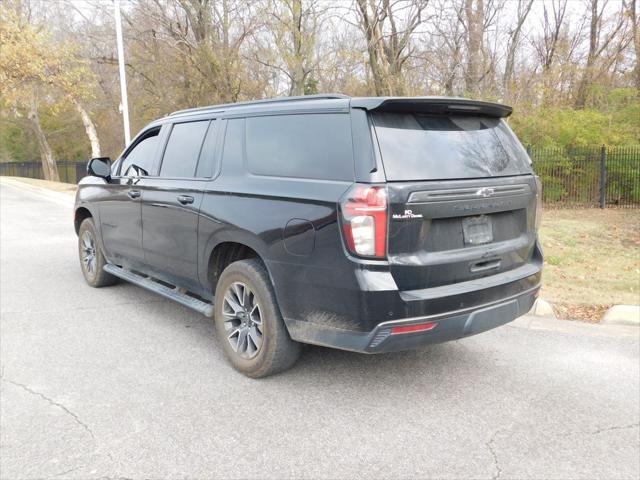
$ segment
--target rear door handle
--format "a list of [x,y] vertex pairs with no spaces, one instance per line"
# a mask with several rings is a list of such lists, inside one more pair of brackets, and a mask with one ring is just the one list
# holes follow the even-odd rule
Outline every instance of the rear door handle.
[[140,197],[141,195],[141,191],[139,190],[129,190],[128,193],[127,193],[130,198],[135,199]]
[[184,205],[188,204],[192,204],[194,201],[194,197],[185,195],[179,195],[177,198],[177,199],[180,203]]

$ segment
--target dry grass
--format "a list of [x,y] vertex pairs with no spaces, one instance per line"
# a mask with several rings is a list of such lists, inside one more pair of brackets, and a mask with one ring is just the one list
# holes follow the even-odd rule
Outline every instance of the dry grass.
[[77,188],[78,187],[74,184],[59,182],[53,182],[45,180],[28,178],[24,177],[16,177],[6,176],[5,178],[21,182],[39,187],[44,188],[55,191],[64,193],[75,194]]
[[543,274],[543,286],[541,296],[555,305],[558,314],[564,318],[575,318],[591,321],[598,321],[607,307],[614,304],[640,304],[640,210],[626,209],[574,209],[568,210],[544,210],[540,235],[545,257],[545,268]]

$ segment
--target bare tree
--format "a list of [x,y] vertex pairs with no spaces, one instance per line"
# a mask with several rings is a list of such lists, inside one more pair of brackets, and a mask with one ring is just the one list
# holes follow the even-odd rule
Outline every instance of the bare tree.
[[411,54],[411,42],[412,36],[422,21],[428,0],[412,0],[402,4],[388,0],[383,0],[377,4],[375,0],[356,0],[358,18],[360,27],[365,36],[370,67],[373,78],[376,95],[404,95],[405,91],[404,79],[402,78],[403,68]]
[[640,30],[639,26],[640,20],[638,16],[637,5],[637,0],[631,0],[629,10],[629,14],[631,18],[635,56],[634,77],[635,86],[640,92]]
[[507,47],[507,53],[502,83],[505,101],[509,101],[512,96],[512,86],[516,54],[520,45],[522,29],[527,18],[531,10],[533,4],[533,0],[518,0],[517,12],[515,25],[509,34],[509,39]]
[[465,0],[464,13],[467,36],[467,62],[465,76],[465,90],[473,96],[477,96],[480,88],[481,72],[481,62],[484,33],[484,22],[485,18],[484,5],[484,0]]
[[306,81],[317,67],[315,51],[317,34],[322,20],[323,11],[319,8],[317,0],[272,0],[267,4],[269,19],[267,23],[275,47],[284,67],[272,64],[268,64],[284,73],[290,82],[289,95],[303,95],[310,92],[305,91]]
[[[574,108],[584,108],[587,100],[589,86],[593,78],[608,69],[629,42],[625,37],[626,18],[624,14],[624,3],[616,14],[612,22],[607,22],[604,16],[605,8],[607,4],[606,0],[602,2],[602,8],[599,8],[599,0],[590,0],[590,8],[589,49],[583,73],[577,89],[574,104]],[[600,72],[595,72],[598,63],[605,55],[606,57],[600,66]],[[608,31],[604,31],[608,23],[612,24]]]
[[458,9],[458,14],[466,32],[466,53],[467,57],[465,73],[465,89],[468,94],[475,97],[479,95],[483,89],[482,83],[487,75],[494,72],[496,68],[496,61],[495,48],[493,53],[488,50],[485,45],[485,35],[489,28],[494,22],[502,6],[502,2],[498,0],[464,0],[464,5]]
[[462,76],[464,69],[464,57],[466,37],[466,28],[461,10],[465,5],[452,3],[448,0],[436,0],[435,7],[435,14],[432,22],[433,32],[428,39],[426,50],[430,58],[428,69],[434,74],[436,83],[440,85],[443,92],[447,95],[457,95],[460,91],[458,78]]

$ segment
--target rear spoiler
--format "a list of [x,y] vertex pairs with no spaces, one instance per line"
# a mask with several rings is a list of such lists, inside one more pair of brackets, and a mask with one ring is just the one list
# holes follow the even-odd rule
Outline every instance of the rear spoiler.
[[508,117],[512,112],[512,107],[496,103],[451,97],[363,97],[359,98],[352,98],[350,104],[352,108],[362,108],[370,111],[393,112],[414,112],[448,114],[473,114],[501,118]]

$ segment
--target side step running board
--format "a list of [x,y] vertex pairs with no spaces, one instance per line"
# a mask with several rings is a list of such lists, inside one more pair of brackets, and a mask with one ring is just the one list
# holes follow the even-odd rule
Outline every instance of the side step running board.
[[185,294],[176,288],[171,288],[152,280],[151,278],[140,275],[112,264],[108,264],[103,267],[105,271],[115,276],[165,297],[199,312],[208,317],[213,317],[214,313],[213,305]]

